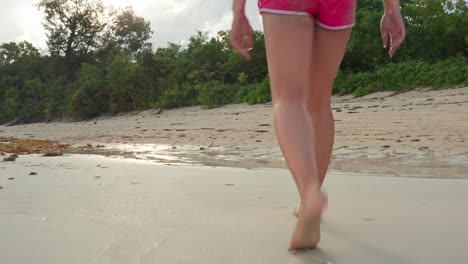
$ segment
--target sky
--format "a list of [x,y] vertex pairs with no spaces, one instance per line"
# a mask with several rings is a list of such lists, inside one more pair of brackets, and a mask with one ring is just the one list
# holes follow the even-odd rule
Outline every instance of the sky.
[[[151,41],[155,48],[166,46],[168,42],[180,43],[184,44],[191,35],[195,34],[196,30],[207,31],[211,36],[220,30],[225,30],[230,28],[232,20],[231,6],[232,0],[102,0],[107,5],[111,4],[116,7],[123,7],[131,5],[137,15],[143,17],[151,22],[151,26],[154,32]],[[10,42],[11,41],[18,42],[24,40],[28,41],[32,43],[41,50],[46,50],[46,35],[41,23],[44,15],[35,6],[40,0],[0,0],[0,43]],[[254,29],[261,30],[261,23],[256,4],[257,0],[247,0],[246,12]]]

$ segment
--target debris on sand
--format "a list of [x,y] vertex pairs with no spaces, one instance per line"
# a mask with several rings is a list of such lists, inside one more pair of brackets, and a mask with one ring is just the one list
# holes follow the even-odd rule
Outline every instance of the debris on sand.
[[85,145],[76,147],[79,149],[85,150],[85,149],[89,150],[90,149],[101,148],[105,148],[105,145],[97,145],[93,146],[92,144],[89,144]]
[[63,156],[63,153],[59,151],[51,151],[44,153],[43,156],[46,157],[52,157]]
[[16,154],[11,154],[13,155],[9,155],[9,156],[4,158],[4,161],[11,162],[15,161],[19,156]]
[[32,172],[28,175],[37,175],[37,173],[36,172]]
[[10,178],[7,179],[9,180],[14,180],[16,178],[12,177]]
[[41,154],[49,152],[60,152],[60,153],[71,146],[67,144],[60,144],[56,142],[48,140],[24,139],[20,139],[8,137],[0,137],[0,142],[3,142],[0,145],[0,153],[12,153],[17,155],[24,154],[22,155],[29,154]]

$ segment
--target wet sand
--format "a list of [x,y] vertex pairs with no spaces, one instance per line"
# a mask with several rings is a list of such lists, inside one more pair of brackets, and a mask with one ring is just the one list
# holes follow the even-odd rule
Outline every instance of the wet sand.
[[[155,110],[131,113],[113,117],[102,117],[84,122],[58,122],[7,127],[0,125],[0,136],[22,138],[49,139],[78,147],[90,144],[105,146],[105,148],[77,148],[80,153],[96,153],[128,156],[160,162],[180,162],[222,166],[253,168],[261,167],[278,168],[286,168],[273,132],[270,104],[249,106],[244,104],[239,104],[208,110],[197,107],[182,108],[160,112]],[[403,93],[381,92],[358,98],[350,96],[333,96],[333,109],[336,127],[336,136],[331,169],[344,171],[385,173],[397,176],[411,176],[468,178],[468,87],[433,91],[421,89]]]
[[116,159],[90,155],[68,155],[53,158],[30,155],[21,157],[15,162],[0,162],[0,262],[9,264],[116,263],[308,263],[463,263],[468,257],[466,246],[468,239],[467,227],[468,179],[436,179],[389,177],[385,175],[331,172],[325,184],[331,203],[323,221],[323,239],[319,250],[291,253],[286,250],[295,220],[291,213],[297,199],[293,182],[287,171],[282,169],[250,169],[192,166],[168,166],[140,160]]

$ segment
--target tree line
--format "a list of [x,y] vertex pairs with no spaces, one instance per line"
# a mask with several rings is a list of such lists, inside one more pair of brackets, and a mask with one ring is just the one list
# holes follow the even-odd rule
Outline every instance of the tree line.
[[[0,44],[0,124],[16,119],[20,122],[32,122],[61,117],[68,117],[80,119],[126,111],[147,109],[152,107],[167,108],[195,105],[215,107],[230,103],[246,102],[252,104],[271,101],[267,71],[264,37],[260,31],[253,32],[254,48],[251,61],[246,61],[234,52],[229,43],[229,31],[220,31],[215,37],[199,31],[188,39],[187,45],[169,43],[164,47],[154,49],[149,41],[153,33],[150,22],[136,14],[131,8],[115,9],[110,6],[104,6],[101,0],[41,0],[37,6],[44,14],[43,25],[46,31],[48,52],[42,53],[32,44],[25,41]],[[379,24],[383,11],[382,0],[360,0],[354,29],[334,87],[334,93],[353,93],[358,96],[381,90],[401,90],[424,86],[435,88],[468,84],[468,5],[466,0],[401,0],[402,10],[407,29],[407,40],[394,58],[389,60],[387,52],[382,46]]]

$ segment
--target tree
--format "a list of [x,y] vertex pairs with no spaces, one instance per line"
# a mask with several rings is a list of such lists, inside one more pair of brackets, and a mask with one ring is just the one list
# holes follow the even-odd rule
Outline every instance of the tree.
[[109,92],[107,86],[106,88],[104,73],[97,66],[84,63],[81,67],[78,73],[77,80],[74,85],[75,85],[76,90],[71,99],[71,111],[76,117],[85,118],[91,118],[108,111],[108,104]]
[[459,55],[468,55],[468,22],[468,1],[464,0],[433,0],[429,1],[423,0],[407,0],[403,6],[402,13],[405,15],[408,33],[407,40],[411,57],[415,57],[422,58],[429,61],[433,61]]
[[120,55],[115,57],[113,61],[110,63],[107,76],[108,83],[111,89],[110,100],[110,110],[114,113],[139,109],[147,107],[147,101],[144,92],[140,91],[138,86],[135,85],[135,80],[137,75],[140,70],[140,66],[137,64],[131,61],[129,57],[124,55]]
[[151,49],[152,45],[146,41],[150,39],[153,32],[151,29],[150,22],[145,20],[144,18],[136,15],[131,7],[128,7],[120,11],[114,18],[112,25],[110,28],[110,32],[108,32],[110,38],[117,43],[121,50],[127,54],[134,54],[145,49]]
[[45,18],[42,24],[47,32],[47,43],[50,53],[55,56],[64,55],[67,68],[70,75],[72,68],[72,56],[84,56],[100,46],[103,30],[107,24],[109,17],[101,0],[41,0],[37,7],[45,12]]
[[32,58],[36,58],[40,56],[39,50],[30,43],[26,41],[23,41],[18,43],[13,42],[5,43],[0,46],[0,66],[17,63],[25,59]]

